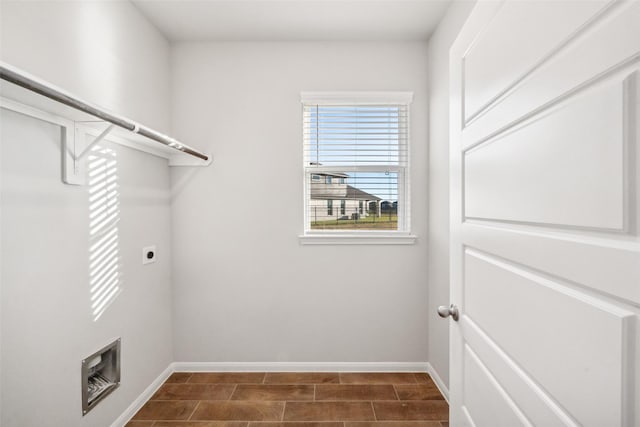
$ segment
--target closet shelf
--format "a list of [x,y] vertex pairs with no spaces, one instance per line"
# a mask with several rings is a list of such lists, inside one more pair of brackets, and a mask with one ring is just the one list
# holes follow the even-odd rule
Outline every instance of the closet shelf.
[[[87,102],[45,81],[6,63],[0,61],[0,86],[1,106],[25,114],[31,115],[65,127],[67,135],[76,133],[70,127],[82,126],[86,134],[102,139],[109,133],[108,139],[115,142],[168,159],[170,166],[205,166],[211,163],[211,156],[200,151],[162,133],[105,109]],[[112,128],[105,131],[106,125]],[[78,157],[82,156],[79,150]]]

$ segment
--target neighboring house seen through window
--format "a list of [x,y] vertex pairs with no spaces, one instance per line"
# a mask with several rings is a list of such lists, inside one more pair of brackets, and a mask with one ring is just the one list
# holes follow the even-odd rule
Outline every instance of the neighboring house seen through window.
[[[302,94],[303,107],[305,190],[305,234],[346,231],[389,232],[409,232],[408,197],[408,128],[410,93],[388,93],[320,94]],[[340,201],[339,213],[333,215],[333,201]]]

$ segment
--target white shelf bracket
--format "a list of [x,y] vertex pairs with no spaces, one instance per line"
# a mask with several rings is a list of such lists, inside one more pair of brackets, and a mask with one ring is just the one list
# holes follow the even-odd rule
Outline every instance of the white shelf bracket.
[[[85,148],[84,148],[82,152],[78,154],[76,154],[75,159],[77,162],[83,160],[84,157],[89,153],[91,149],[108,135],[114,127],[116,125],[110,125],[103,131]],[[86,133],[85,138],[86,140]]]
[[89,143],[87,143],[87,134],[85,130],[75,122],[72,130],[69,126],[63,126],[63,134],[62,138],[63,144],[63,157],[62,161],[63,175],[63,182],[70,185],[84,185],[86,182],[86,157],[93,147],[105,138],[113,129],[114,125],[110,125]]

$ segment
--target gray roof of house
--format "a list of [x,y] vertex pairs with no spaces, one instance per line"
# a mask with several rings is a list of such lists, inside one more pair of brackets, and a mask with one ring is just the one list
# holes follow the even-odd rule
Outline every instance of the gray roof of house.
[[337,177],[341,177],[348,178],[349,176],[348,174],[336,172],[312,172],[312,175],[328,176]]
[[[346,192],[342,193],[339,188],[332,188],[325,192],[318,191],[311,193],[311,198],[315,200],[355,200],[378,201],[383,199],[354,187],[350,185],[346,185]],[[341,186],[345,184],[340,184]]]
[[354,187],[347,185],[347,192],[346,199],[369,200],[381,200],[381,198]]

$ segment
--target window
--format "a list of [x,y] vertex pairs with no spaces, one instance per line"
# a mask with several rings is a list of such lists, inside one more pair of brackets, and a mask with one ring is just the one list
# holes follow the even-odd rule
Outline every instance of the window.
[[[409,233],[408,166],[408,116],[412,93],[389,93],[342,93],[338,94],[302,93],[303,115],[305,189],[305,235],[332,234],[357,231],[360,235]],[[334,199],[340,199],[340,215],[333,216],[333,203]],[[325,183],[318,182],[311,177],[318,174],[326,176]],[[327,207],[327,217],[321,214],[325,199]],[[334,178],[342,185],[326,185],[332,183]]]
[[313,181],[320,181],[320,175],[315,174],[314,173],[311,177]]

